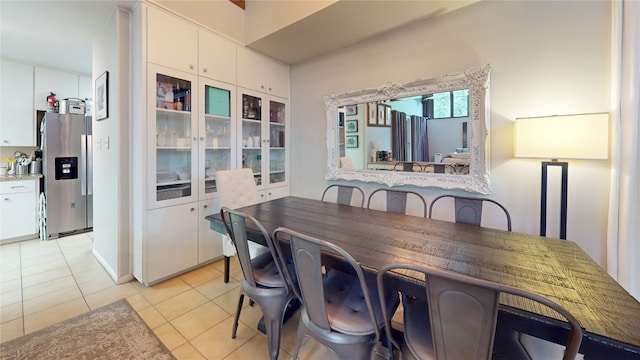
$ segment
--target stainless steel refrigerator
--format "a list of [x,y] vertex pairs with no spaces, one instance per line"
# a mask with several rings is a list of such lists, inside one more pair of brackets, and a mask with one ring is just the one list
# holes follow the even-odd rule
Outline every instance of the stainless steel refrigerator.
[[43,165],[46,223],[46,237],[41,238],[52,239],[71,233],[90,230],[93,225],[93,195],[92,162],[91,117],[83,114],[63,114],[46,112],[41,125],[41,142]]

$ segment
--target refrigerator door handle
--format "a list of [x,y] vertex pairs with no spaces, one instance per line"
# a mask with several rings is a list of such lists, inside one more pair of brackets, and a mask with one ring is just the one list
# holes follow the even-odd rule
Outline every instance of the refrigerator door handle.
[[92,135],[86,135],[87,139],[87,143],[85,148],[86,150],[86,181],[87,185],[86,187],[88,196],[93,194],[93,148]]
[[86,192],[86,167],[87,163],[86,154],[86,149],[87,139],[86,135],[81,135],[81,149],[80,164],[80,168],[79,175],[81,183],[81,195],[87,195]]

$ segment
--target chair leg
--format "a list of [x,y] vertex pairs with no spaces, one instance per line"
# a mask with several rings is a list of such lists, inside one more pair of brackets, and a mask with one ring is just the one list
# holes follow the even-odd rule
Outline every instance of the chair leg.
[[260,305],[264,320],[266,329],[270,359],[275,360],[278,358],[280,343],[280,336],[285,310],[287,306],[287,302],[284,303],[277,301],[272,302],[268,301],[264,301],[258,305]]
[[306,331],[305,326],[302,320],[301,318],[298,325],[296,343],[294,351],[292,358],[293,360],[297,360],[298,358],[299,351],[302,344],[302,342],[306,336]]
[[234,323],[232,331],[232,339],[235,339],[236,337],[240,314],[242,307],[243,303],[244,295],[242,292],[239,296],[239,298],[237,310],[235,316]]

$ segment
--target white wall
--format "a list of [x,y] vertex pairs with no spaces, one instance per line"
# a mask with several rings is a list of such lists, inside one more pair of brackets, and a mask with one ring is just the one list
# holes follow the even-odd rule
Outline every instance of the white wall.
[[108,118],[100,121],[93,120],[94,166],[94,232],[93,253],[114,280],[120,284],[131,279],[131,266],[129,244],[129,176],[130,172],[129,139],[130,106],[129,99],[130,84],[129,31],[129,11],[117,9],[110,16],[101,30],[94,39],[92,45],[92,68],[95,94],[95,79],[106,71],[109,71],[108,88]]
[[[514,231],[536,234],[539,226],[540,161],[513,159],[512,126],[515,117],[602,112],[610,110],[610,1],[577,2],[573,1],[482,1],[462,9],[389,32],[348,48],[293,66],[291,70],[292,164],[292,195],[319,198],[328,182],[324,180],[326,161],[325,140],[325,125],[323,96],[366,88],[378,87],[389,81],[402,82],[456,72],[486,63],[492,64],[490,106],[490,125],[492,198],[501,202],[511,211]],[[609,161],[570,161],[569,174],[568,239],[575,241],[597,262],[604,266],[607,204],[609,181]],[[444,190],[421,189],[427,200]],[[378,184],[361,184],[370,192]],[[549,235],[557,233],[550,227]]]

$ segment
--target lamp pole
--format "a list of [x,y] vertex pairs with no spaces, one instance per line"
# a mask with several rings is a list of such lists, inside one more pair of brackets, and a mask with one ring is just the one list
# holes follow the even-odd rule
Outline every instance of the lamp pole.
[[567,194],[568,190],[568,162],[560,162],[556,160],[546,161],[542,162],[541,194],[540,232],[540,236],[546,236],[547,199],[547,192],[548,166],[561,166],[561,188],[560,211],[560,239],[566,240],[567,214],[567,202],[568,198]]

